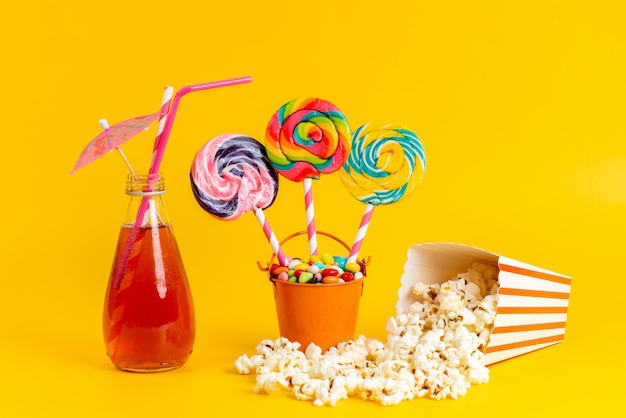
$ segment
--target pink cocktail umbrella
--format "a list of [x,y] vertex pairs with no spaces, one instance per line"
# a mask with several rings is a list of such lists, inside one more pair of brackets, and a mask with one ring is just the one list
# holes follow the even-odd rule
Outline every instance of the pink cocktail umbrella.
[[70,174],[74,174],[79,169],[91,163],[112,150],[117,149],[132,173],[132,169],[129,164],[120,147],[123,144],[138,134],[143,131],[159,117],[159,113],[154,113],[129,119],[111,126],[104,120],[99,121],[103,131],[87,144],[81,153],[74,166]]

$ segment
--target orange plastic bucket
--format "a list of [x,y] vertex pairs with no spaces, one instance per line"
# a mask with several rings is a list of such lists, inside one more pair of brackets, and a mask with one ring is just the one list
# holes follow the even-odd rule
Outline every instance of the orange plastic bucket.
[[[363,260],[359,262],[364,277],[350,282],[331,284],[310,284],[294,283],[271,279],[274,291],[276,310],[280,334],[291,341],[301,343],[300,350],[305,351],[308,345],[312,342],[319,346],[324,352],[341,342],[353,340],[355,336],[359,305],[363,290],[365,277],[365,267],[367,263]],[[318,230],[317,234],[332,238],[342,245],[349,251],[349,247],[344,242],[333,236]],[[286,238],[281,244],[298,235],[307,234],[304,230]],[[272,264],[274,256],[268,266]]]

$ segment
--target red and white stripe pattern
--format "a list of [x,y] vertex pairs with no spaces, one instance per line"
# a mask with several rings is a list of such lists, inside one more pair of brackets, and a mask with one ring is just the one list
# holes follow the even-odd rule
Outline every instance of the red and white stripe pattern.
[[309,255],[318,255],[317,240],[317,236],[315,223],[314,208],[312,192],[312,179],[310,178],[303,179],[304,193],[306,214],[307,228],[309,251]]
[[500,256],[498,261],[500,285],[496,319],[487,349],[486,364],[490,364],[523,354],[561,342],[564,338],[571,282],[572,278]]
[[350,252],[347,262],[352,263],[358,262],[357,261],[359,253],[368,228],[370,223],[375,206],[368,203],[361,221],[356,237],[352,246]]
[[162,139],[165,126],[167,121],[172,99],[174,90],[173,87],[166,86],[163,94],[161,108],[160,108],[158,125],[150,164],[150,168],[154,166],[156,158],[160,145]]
[[280,246],[280,244],[274,232],[270,226],[268,222],[262,209],[257,207],[254,212],[259,223],[261,225],[265,235],[269,242],[281,266],[288,266],[290,259],[285,255]]

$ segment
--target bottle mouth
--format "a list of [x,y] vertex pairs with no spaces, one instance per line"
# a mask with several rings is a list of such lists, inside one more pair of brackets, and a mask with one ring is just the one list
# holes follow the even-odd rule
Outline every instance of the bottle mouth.
[[153,174],[145,173],[136,173],[127,175],[126,188],[126,194],[133,196],[156,196],[165,194],[164,177],[157,173]]

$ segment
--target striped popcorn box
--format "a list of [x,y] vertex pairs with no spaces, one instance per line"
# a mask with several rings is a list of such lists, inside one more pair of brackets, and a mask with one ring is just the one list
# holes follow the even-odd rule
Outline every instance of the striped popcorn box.
[[490,340],[486,349],[485,364],[488,365],[514,357],[558,343],[564,340],[571,281],[570,277],[508,258],[474,247],[453,243],[441,243],[418,244],[409,248],[398,294],[399,298],[396,306],[397,310],[407,310],[416,297],[412,291],[416,283],[432,284],[445,282],[466,271],[475,260],[498,268],[499,291],[495,321]]

